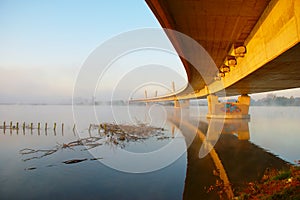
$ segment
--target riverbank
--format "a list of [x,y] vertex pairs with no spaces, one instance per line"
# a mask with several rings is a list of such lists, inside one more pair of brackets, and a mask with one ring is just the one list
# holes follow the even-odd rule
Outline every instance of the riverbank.
[[246,188],[246,189],[242,191],[236,199],[241,200],[249,200],[247,199],[255,200],[259,200],[263,199],[268,200],[299,200],[300,198],[300,161],[298,161],[298,166],[292,166],[288,169],[279,171],[275,170],[268,170],[263,177],[261,181],[257,182],[250,182]]

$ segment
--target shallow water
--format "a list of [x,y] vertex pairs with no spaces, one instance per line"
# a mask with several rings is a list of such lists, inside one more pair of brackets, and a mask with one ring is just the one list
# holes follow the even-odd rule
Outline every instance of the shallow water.
[[[213,184],[220,177],[213,172],[221,168],[215,164],[220,159],[222,169],[233,186],[237,188],[241,186],[243,182],[258,179],[267,167],[273,167],[280,168],[285,166],[285,161],[292,162],[299,159],[300,124],[298,123],[300,116],[300,111],[298,107],[251,107],[251,120],[242,126],[232,123],[227,124],[220,138],[216,138],[216,143],[214,148],[217,158],[211,153],[199,159],[199,150],[204,142],[192,133],[191,144],[186,152],[189,135],[189,130],[183,126],[178,126],[182,129],[175,128],[176,124],[166,120],[166,110],[172,110],[172,108],[151,107],[150,112],[144,107],[134,106],[129,108],[125,106],[95,106],[77,106],[74,111],[71,106],[54,106],[0,105],[0,125],[5,121],[7,126],[10,121],[29,124],[33,123],[35,127],[39,121],[42,127],[40,131],[27,129],[18,131],[6,129],[6,131],[0,130],[0,199],[136,199],[200,199],[214,199],[219,198],[215,191],[207,192],[208,187]],[[108,142],[88,152],[84,146],[77,146],[70,148],[61,148],[51,155],[24,161],[32,155],[21,155],[19,151],[25,148],[50,150],[79,139],[98,135],[97,129],[88,131],[90,123],[97,124],[107,122],[127,124],[144,122],[159,127],[164,127],[164,133],[165,139],[158,140],[156,136],[140,141],[128,141],[123,149]],[[210,124],[205,117],[206,107],[190,107],[188,115],[190,120],[201,119],[200,129],[205,135]],[[82,162],[73,164],[66,164],[62,162],[70,159],[88,159]],[[44,125],[47,121],[49,128],[45,132]],[[58,124],[55,132],[53,129],[54,122]],[[76,130],[73,132],[73,123],[76,123]],[[61,123],[65,123],[62,131]],[[248,136],[245,130],[248,126]],[[44,154],[40,153],[36,157]]]

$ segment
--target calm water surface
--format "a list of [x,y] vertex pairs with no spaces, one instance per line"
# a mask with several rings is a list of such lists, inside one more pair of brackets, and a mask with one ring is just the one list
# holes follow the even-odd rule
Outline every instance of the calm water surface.
[[[125,107],[96,106],[95,111],[91,112],[91,106],[78,106],[73,116],[72,106],[50,106],[0,105],[0,126],[5,121],[8,127],[10,121],[28,124],[33,123],[35,127],[39,121],[42,127],[40,131],[36,129],[21,131],[0,129],[0,199],[147,199],[219,199],[216,191],[208,192],[209,186],[214,185],[218,179],[227,182],[215,172],[224,173],[234,190],[238,190],[244,182],[259,179],[268,167],[281,168],[285,167],[286,162],[292,162],[299,159],[300,145],[300,107],[251,107],[251,122],[235,123],[229,122],[225,124],[222,135],[215,139],[216,144],[211,152],[203,158],[199,158],[199,150],[203,144],[200,135],[192,136],[190,147],[186,150],[191,130],[188,124],[181,125],[179,130],[175,121],[166,121],[166,112],[162,109],[153,107],[149,114],[144,107]],[[123,154],[120,147],[113,144],[106,143],[88,152],[84,146],[76,146],[72,148],[61,148],[51,155],[40,157],[42,153],[26,155],[21,155],[20,150],[27,148],[38,150],[49,150],[84,137],[93,137],[98,135],[97,130],[88,131],[90,124],[98,124],[104,122],[110,122],[126,124],[134,122],[143,122],[164,128],[163,133],[165,137],[160,139],[157,135],[141,141],[127,142],[123,149],[129,154]],[[191,107],[188,114],[191,121],[200,118],[199,133],[205,135],[212,123],[206,120],[205,116],[207,111],[205,107]],[[66,164],[62,162],[72,159],[88,159],[82,162],[73,164]],[[143,155],[148,159],[141,160],[135,155]],[[45,132],[44,125],[47,121],[49,129]],[[128,173],[128,168],[140,173]],[[53,129],[54,122],[58,124],[55,132]],[[74,119],[77,130],[73,132]],[[38,157],[26,161],[32,155]],[[148,169],[146,173],[141,173],[143,168]],[[64,131],[60,126],[64,122]],[[221,166],[217,165],[220,160]],[[231,195],[229,190],[226,194]]]

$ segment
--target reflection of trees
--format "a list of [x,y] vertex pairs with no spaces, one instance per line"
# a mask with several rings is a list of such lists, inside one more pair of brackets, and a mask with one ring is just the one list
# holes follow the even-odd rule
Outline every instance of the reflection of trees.
[[81,150],[88,150],[97,147],[101,145],[111,145],[117,147],[123,148],[130,142],[136,142],[145,140],[151,137],[156,137],[158,140],[167,139],[170,137],[165,136],[164,129],[151,126],[145,124],[133,125],[121,125],[106,123],[98,125],[91,125],[89,131],[89,132],[98,130],[98,135],[88,137],[79,139],[65,144],[57,144],[54,148],[50,149],[36,149],[26,148],[19,151],[22,156],[30,155],[31,156],[22,160],[26,161],[34,159],[39,159],[53,154],[60,150],[67,149],[67,148],[72,149],[75,147],[86,147]]

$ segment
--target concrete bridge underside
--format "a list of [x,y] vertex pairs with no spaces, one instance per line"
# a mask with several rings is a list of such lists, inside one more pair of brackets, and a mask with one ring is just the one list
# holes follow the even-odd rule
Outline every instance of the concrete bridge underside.
[[[175,30],[183,33],[191,37],[204,47],[215,63],[217,68],[207,69],[206,82],[198,72],[201,66],[193,66],[181,57],[181,59],[187,73],[189,84],[187,88],[175,95],[150,99],[148,101],[155,101],[196,98],[203,98],[212,93],[216,93],[224,88],[227,96],[271,91],[294,88],[300,87],[300,1],[296,0],[214,0],[207,1],[205,0],[146,0],[146,1],[162,26],[164,28]],[[237,62],[235,66],[230,67],[230,72],[226,73],[220,80],[214,80],[220,69],[227,61],[228,55],[235,57]],[[188,51],[182,52],[186,47],[173,35],[166,33],[176,50],[190,57],[197,57],[193,51]],[[234,53],[234,48],[240,45],[246,46],[247,51],[244,57],[239,57]]]

